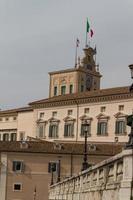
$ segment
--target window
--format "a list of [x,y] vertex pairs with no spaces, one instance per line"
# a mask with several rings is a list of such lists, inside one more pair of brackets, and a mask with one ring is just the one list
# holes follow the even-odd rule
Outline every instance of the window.
[[105,112],[106,111],[106,107],[104,106],[101,107],[101,112]]
[[64,128],[64,137],[73,137],[74,135],[74,123],[65,123]]
[[48,163],[48,171],[49,173],[57,171],[57,166],[58,168],[57,163],[58,162],[54,162],[52,161]]
[[13,117],[13,120],[16,121],[17,119],[17,117]]
[[71,83],[69,90],[70,94],[74,93],[73,92],[73,85]]
[[3,118],[0,118],[0,121],[3,121]]
[[24,165],[23,161],[13,161],[13,171],[16,172],[23,172],[24,170]]
[[40,138],[44,138],[45,136],[45,124],[43,123],[39,123],[38,126],[38,137]]
[[16,191],[21,191],[22,189],[22,184],[18,183],[15,183],[13,187],[13,190]]
[[41,119],[44,118],[44,112],[40,112],[39,115],[40,120]]
[[53,113],[52,111],[52,116],[55,117],[57,116],[57,112],[55,110]]
[[3,134],[3,141],[9,141],[9,135],[10,134],[7,133]]
[[107,135],[107,122],[103,121],[99,122],[98,121],[97,131],[97,135],[104,135],[102,136]]
[[[81,129],[80,136],[83,137],[85,136],[84,127],[83,129],[84,125],[82,122],[81,127]],[[90,136],[91,136],[91,128],[90,123],[88,127],[87,125],[87,135]]]
[[124,105],[119,105],[119,111],[123,111],[124,109]]
[[85,91],[84,90],[84,85],[81,85],[81,92]]
[[88,114],[90,109],[89,108],[85,108],[84,111],[85,114]]
[[73,111],[74,110],[68,110],[68,115],[72,115]]
[[61,86],[61,95],[67,94],[66,93],[66,86]]
[[9,140],[14,141],[16,141],[16,137],[17,137],[16,133],[11,133],[11,139]]
[[57,96],[57,86],[55,86],[54,89],[54,96]]
[[118,134],[124,134],[126,131],[126,122],[123,120],[117,120],[116,122],[115,129],[115,133]]
[[9,121],[9,118],[5,118],[6,121]]
[[18,133],[20,134],[19,138],[20,136],[20,141],[24,140],[25,138],[25,132],[21,131],[23,132]]
[[57,138],[58,136],[58,124],[51,123],[49,127],[49,137],[52,138]]

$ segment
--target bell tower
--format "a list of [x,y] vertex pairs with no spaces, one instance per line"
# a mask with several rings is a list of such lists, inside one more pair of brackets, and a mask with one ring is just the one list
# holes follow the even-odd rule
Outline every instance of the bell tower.
[[102,77],[100,73],[99,72],[99,68],[96,64],[96,62],[94,58],[95,55],[96,57],[96,48],[86,47],[87,48],[83,49],[84,53],[84,56],[82,60],[80,62],[80,57],[78,60],[78,65],[77,63],[76,67],[70,68],[63,70],[51,72],[49,73],[50,77],[49,93],[49,97],[68,94],[77,93],[95,90],[99,90],[100,88],[100,78]]
[[[86,74],[82,75],[81,74],[82,78],[79,78],[79,83],[81,83],[81,87],[80,85],[79,87],[83,88],[84,87],[84,91],[86,91],[99,90],[100,88],[100,79],[102,76],[99,71],[99,67],[100,66],[96,65],[96,59],[94,59],[94,55],[96,58],[96,48],[93,49],[92,47],[85,47],[87,48],[83,49],[84,52],[84,56],[82,60],[81,61],[81,66],[80,64],[79,69],[85,73]],[[81,90],[82,91],[83,89],[81,89]]]

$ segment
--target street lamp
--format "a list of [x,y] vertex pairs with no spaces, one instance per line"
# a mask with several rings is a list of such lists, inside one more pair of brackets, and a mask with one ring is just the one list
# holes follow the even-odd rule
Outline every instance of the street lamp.
[[36,200],[36,186],[34,189],[33,195],[33,199]]
[[[129,116],[128,115],[127,122],[127,126],[129,124],[130,127],[131,125],[131,131],[129,135],[129,139],[126,145],[126,149],[133,149],[133,114]],[[132,64],[130,65],[129,66],[129,67],[131,71],[131,77],[133,80],[133,64]],[[129,89],[131,93],[132,92],[133,92],[133,82]]]
[[58,164],[57,173],[58,177],[57,175],[57,183],[60,182],[60,176],[61,164],[60,165],[61,161],[59,160],[58,159]]
[[81,171],[83,171],[89,168],[90,166],[88,162],[87,161],[87,139],[88,135],[89,125],[86,119],[82,125],[83,132],[85,137],[84,147],[84,151],[83,160],[82,167]]

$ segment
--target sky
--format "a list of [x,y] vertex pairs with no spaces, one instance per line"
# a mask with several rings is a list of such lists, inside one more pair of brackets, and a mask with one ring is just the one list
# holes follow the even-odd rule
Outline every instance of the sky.
[[48,97],[49,83],[49,79],[48,72],[56,70],[66,69],[74,66],[75,54],[75,44],[76,38],[79,38],[80,44],[78,51],[78,55],[82,57],[85,44],[86,23],[87,16],[91,27],[94,31],[94,35],[90,42],[92,47],[97,46],[97,61],[100,66],[100,71],[103,76],[101,82],[101,88],[105,88],[130,85],[132,82],[128,65],[133,63],[133,27],[132,23],[133,19],[133,1],[131,0],[80,0],[0,0],[0,92],[0,109],[7,109],[25,106],[30,102]]

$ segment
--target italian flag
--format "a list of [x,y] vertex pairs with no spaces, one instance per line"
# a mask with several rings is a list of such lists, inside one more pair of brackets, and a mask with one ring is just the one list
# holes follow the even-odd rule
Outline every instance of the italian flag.
[[90,25],[88,20],[87,18],[86,31],[92,39],[92,36],[93,38],[94,33],[93,29],[90,28]]

